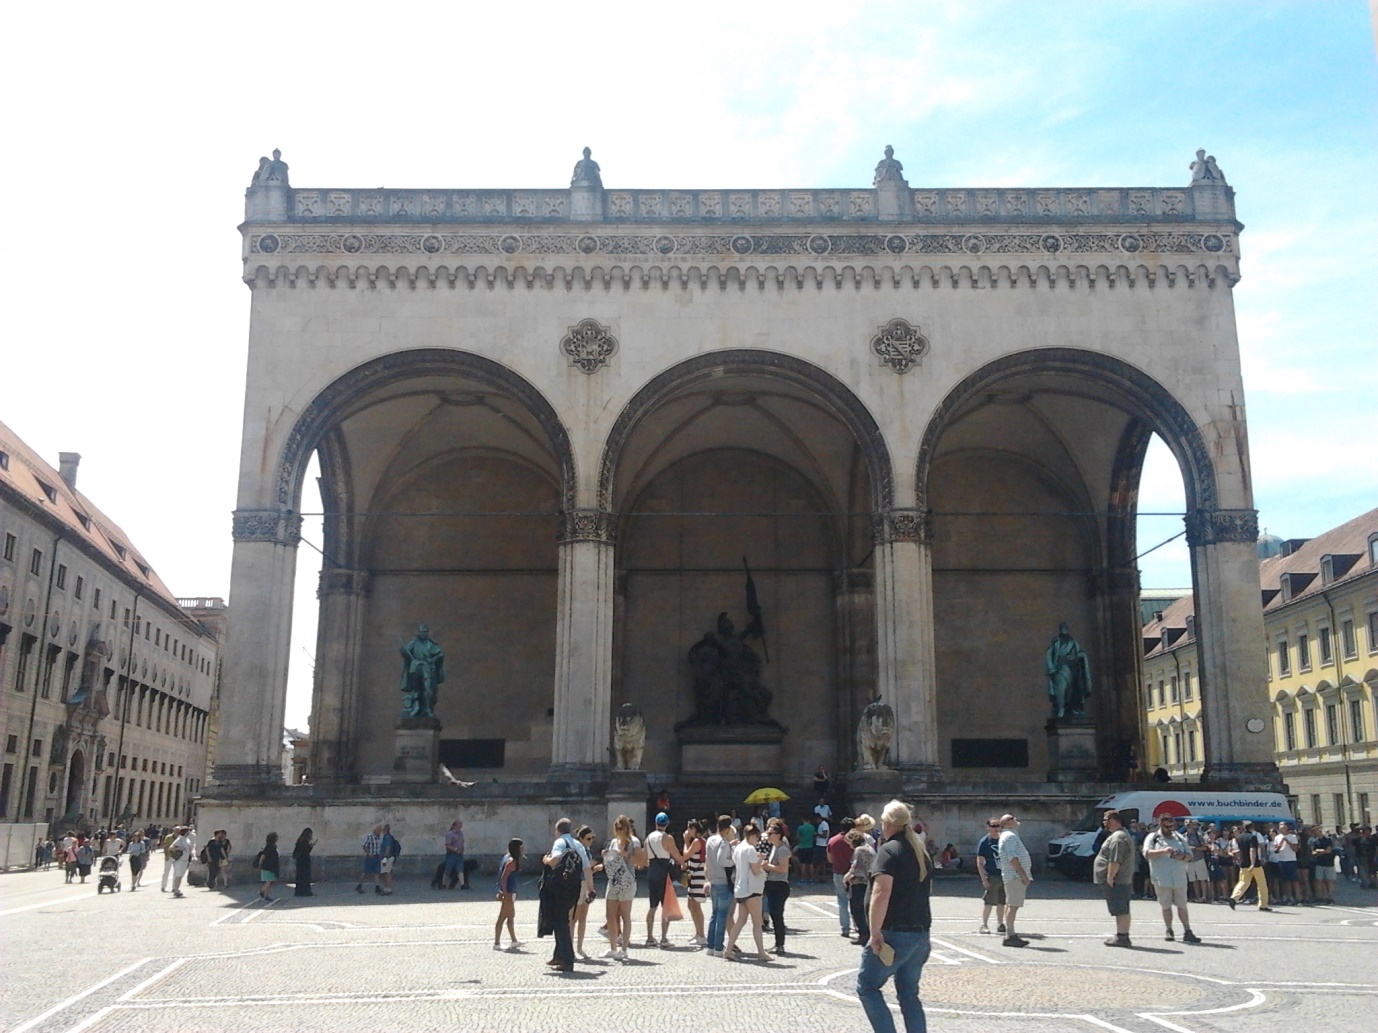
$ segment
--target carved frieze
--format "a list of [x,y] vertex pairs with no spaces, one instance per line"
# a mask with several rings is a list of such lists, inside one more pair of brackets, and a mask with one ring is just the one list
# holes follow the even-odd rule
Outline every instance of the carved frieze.
[[1194,509],[1185,516],[1188,544],[1192,546],[1205,546],[1223,543],[1256,543],[1259,534],[1258,515],[1254,509],[1221,510]]
[[877,545],[905,541],[931,545],[932,537],[931,512],[923,509],[891,508],[872,515],[873,538]]
[[584,373],[591,375],[607,364],[618,349],[618,342],[609,329],[592,319],[585,319],[570,328],[560,342],[561,351],[570,359],[570,363]]
[[897,374],[905,374],[921,361],[930,346],[928,340],[917,328],[902,318],[895,318],[879,328],[870,343],[870,348],[883,364]]
[[601,509],[572,509],[564,511],[561,515],[561,525],[560,540],[562,544],[581,542],[593,542],[601,544],[613,544],[615,540],[615,518],[611,512]]
[[369,574],[366,570],[335,569],[322,569],[318,587],[318,598],[330,595],[350,595],[363,596],[368,594],[369,584]]
[[266,542],[296,547],[301,538],[302,517],[291,510],[266,510],[234,510],[232,533],[234,542]]

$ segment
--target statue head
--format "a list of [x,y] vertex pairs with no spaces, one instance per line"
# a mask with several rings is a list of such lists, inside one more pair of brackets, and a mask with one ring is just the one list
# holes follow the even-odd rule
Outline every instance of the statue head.
[[584,160],[589,160],[591,157],[591,147],[585,146],[582,152]]
[[420,624],[416,630],[416,637],[421,640],[426,641],[429,637],[429,627],[425,624]]
[[1070,637],[1070,629],[1068,624],[1064,622],[1059,624],[1058,629],[1058,633],[1060,637]]
[[275,148],[272,153],[272,157],[274,161],[281,161],[281,153],[280,149]]
[[1206,157],[1206,153],[1203,147],[1196,150],[1196,157],[1198,161],[1204,161]]
[[717,629],[720,635],[727,637],[734,635],[735,631],[735,627],[727,612],[723,611],[718,615],[717,622]]
[[893,159],[894,150],[893,146],[887,144],[884,149],[884,155],[887,160]]

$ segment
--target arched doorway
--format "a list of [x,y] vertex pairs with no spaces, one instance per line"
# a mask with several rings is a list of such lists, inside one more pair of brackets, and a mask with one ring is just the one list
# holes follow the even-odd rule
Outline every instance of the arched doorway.
[[80,815],[82,811],[83,795],[85,776],[85,761],[83,752],[78,749],[73,751],[68,767],[64,810],[63,815],[67,817]]
[[918,505],[932,510],[934,599],[939,736],[942,756],[952,776],[988,780],[1043,781],[1059,764],[1045,726],[1050,714],[1044,655],[1064,622],[1089,658],[1093,689],[1084,713],[1095,734],[1095,758],[1085,758],[1078,770],[1088,778],[1125,779],[1132,752],[1143,757],[1143,714],[1138,705],[1141,649],[1134,519],[1139,474],[1151,434],[1162,437],[1182,469],[1188,511],[1216,506],[1215,472],[1205,442],[1185,409],[1166,389],[1134,367],[1105,355],[1072,349],[1046,349],[1009,355],[976,371],[950,392],[925,431],[917,467]]

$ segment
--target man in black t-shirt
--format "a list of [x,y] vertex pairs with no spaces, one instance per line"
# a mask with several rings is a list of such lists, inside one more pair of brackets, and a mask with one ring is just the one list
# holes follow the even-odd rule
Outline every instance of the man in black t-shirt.
[[857,994],[873,1029],[879,1033],[895,1033],[894,1019],[882,993],[883,985],[893,977],[897,999],[908,1033],[927,1029],[918,989],[921,972],[930,952],[930,873],[927,852],[912,829],[913,817],[907,805],[893,799],[881,814],[883,839],[871,869],[870,938],[863,953],[856,981]]

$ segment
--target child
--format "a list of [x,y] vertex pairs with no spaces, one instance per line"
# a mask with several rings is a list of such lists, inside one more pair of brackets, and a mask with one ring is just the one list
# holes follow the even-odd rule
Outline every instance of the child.
[[517,895],[517,878],[523,851],[523,843],[521,839],[515,838],[509,841],[507,852],[500,864],[497,883],[497,898],[501,904],[495,927],[494,950],[501,950],[501,933],[505,922],[511,943],[509,949],[514,950],[522,946],[515,933],[515,910]]

